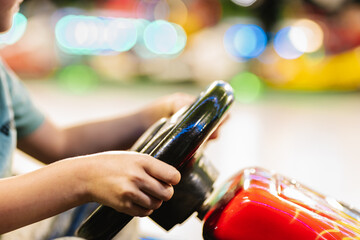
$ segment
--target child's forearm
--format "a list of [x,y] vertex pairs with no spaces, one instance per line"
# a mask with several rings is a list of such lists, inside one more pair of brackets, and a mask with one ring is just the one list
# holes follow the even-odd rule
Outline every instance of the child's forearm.
[[72,156],[80,154],[89,154],[103,151],[118,150],[124,150],[129,149],[145,130],[162,117],[169,117],[181,108],[188,105],[193,102],[194,98],[192,96],[178,93],[160,99],[145,107],[127,115],[121,116],[117,118],[85,124],[66,129],[65,133],[67,141],[66,148],[68,153],[72,153]]
[[146,125],[143,120],[147,118],[141,111],[116,118],[84,124],[68,128],[64,130],[66,135],[66,152],[72,156],[80,154],[88,154],[105,151],[116,150],[124,150],[129,149],[132,145],[150,125]]
[[190,95],[174,94],[161,99],[150,105],[130,114],[106,120],[87,123],[71,127],[64,129],[60,129],[47,119],[35,132],[18,141],[18,147],[23,151],[37,159],[45,163],[50,163],[62,159],[70,157],[112,150],[124,150],[130,148],[132,145],[149,126],[162,117],[168,117],[182,107],[189,104],[194,100]]
[[133,152],[115,151],[78,157],[56,162],[38,170],[25,175],[0,180],[0,234],[7,232],[26,225],[57,214],[71,208],[90,201],[95,201],[113,208],[121,212],[134,216],[147,216],[155,209],[159,208],[163,201],[167,201],[172,197],[173,191],[172,185],[177,184],[180,180],[180,173],[173,167],[148,155]]
[[85,186],[82,178],[83,174],[79,174],[80,171],[84,171],[82,161],[73,161],[65,160],[48,166],[31,173],[23,175],[0,180],[0,234],[4,233],[49,217],[81,204],[87,202],[87,198]]
[[112,150],[124,150],[130,148],[131,146],[149,126],[151,124],[143,120],[148,118],[143,112],[139,112],[115,118],[86,123],[64,129],[59,128],[47,119],[44,122],[35,132],[24,138],[18,141],[18,146],[21,150],[35,158],[45,163],[51,163],[64,158]]

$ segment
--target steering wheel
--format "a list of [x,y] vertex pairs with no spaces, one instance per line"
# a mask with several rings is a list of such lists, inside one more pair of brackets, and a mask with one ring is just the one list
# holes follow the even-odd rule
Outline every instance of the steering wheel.
[[[234,96],[230,85],[222,81],[216,81],[210,85],[206,91],[202,92],[192,105],[185,109],[180,110],[168,119],[163,118],[148,129],[138,140],[133,146],[132,150],[139,152],[148,154],[177,168],[183,177],[183,173],[188,172],[194,158],[195,154],[220,123],[224,117],[227,110],[234,100]],[[100,205],[82,224],[77,231],[76,236],[91,240],[103,240],[112,239],[133,217],[117,211],[107,206]],[[153,213],[150,217],[165,208],[166,202]],[[164,218],[168,216],[160,214],[160,218]],[[174,188],[174,197],[177,193],[176,188]]]

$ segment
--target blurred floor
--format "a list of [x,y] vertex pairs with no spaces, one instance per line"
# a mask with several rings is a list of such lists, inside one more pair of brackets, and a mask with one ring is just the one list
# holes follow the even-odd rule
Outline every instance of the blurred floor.
[[[280,93],[269,92],[257,102],[250,104],[244,104],[236,103],[232,110],[231,117],[223,127],[219,138],[208,145],[205,151],[206,156],[211,160],[220,172],[218,184],[225,180],[238,171],[245,167],[252,166],[258,166],[266,168],[296,179],[301,183],[327,195],[331,196],[360,208],[360,192],[358,183],[360,183],[360,149],[358,145],[360,138],[360,93],[324,93],[320,94]],[[204,88],[187,85],[182,86],[176,85],[157,86],[146,85],[126,86],[115,88],[111,86],[100,86],[95,92],[80,96],[73,95],[61,90],[51,81],[29,81],[25,82],[39,107],[59,125],[68,125],[88,119],[94,119],[106,117],[126,112],[145,105],[156,98],[173,92],[182,91],[196,95]],[[151,236],[169,240],[186,239],[201,240],[202,223],[193,216],[182,225],[174,228],[169,232],[164,231],[148,219],[140,219],[140,231],[145,236]]]

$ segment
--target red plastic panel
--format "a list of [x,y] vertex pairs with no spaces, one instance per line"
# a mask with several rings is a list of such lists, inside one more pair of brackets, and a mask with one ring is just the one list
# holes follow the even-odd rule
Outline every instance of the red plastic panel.
[[250,168],[242,171],[226,183],[215,198],[213,206],[205,217],[203,235],[205,239],[226,240],[258,240],[262,239],[271,240],[340,240],[360,239],[360,216],[358,212],[347,207],[341,204],[332,198],[328,198],[309,189],[294,181],[277,174],[273,175],[268,171],[257,168]]

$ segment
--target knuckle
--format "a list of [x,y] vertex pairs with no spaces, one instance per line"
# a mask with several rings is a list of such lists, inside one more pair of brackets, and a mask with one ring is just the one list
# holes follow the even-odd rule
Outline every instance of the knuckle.
[[135,159],[136,159],[136,163],[140,165],[144,164],[145,162],[146,164],[147,159],[147,155],[142,153],[139,153]]
[[125,191],[124,191],[122,195],[123,195],[124,199],[128,200],[132,200],[132,199],[136,198],[136,193],[131,190],[127,190]]
[[124,212],[124,213],[132,215],[133,203],[132,205],[131,201],[122,201],[121,203],[113,207],[117,210],[116,211],[120,212]]
[[144,179],[139,175],[133,175],[131,179],[132,182],[137,186],[143,185],[144,183]]
[[134,165],[135,165],[137,169],[142,168],[145,166],[148,160],[148,156],[144,154],[137,154],[137,157],[132,160]]
[[131,201],[126,201],[124,204],[124,208],[130,210],[133,208],[133,205]]

